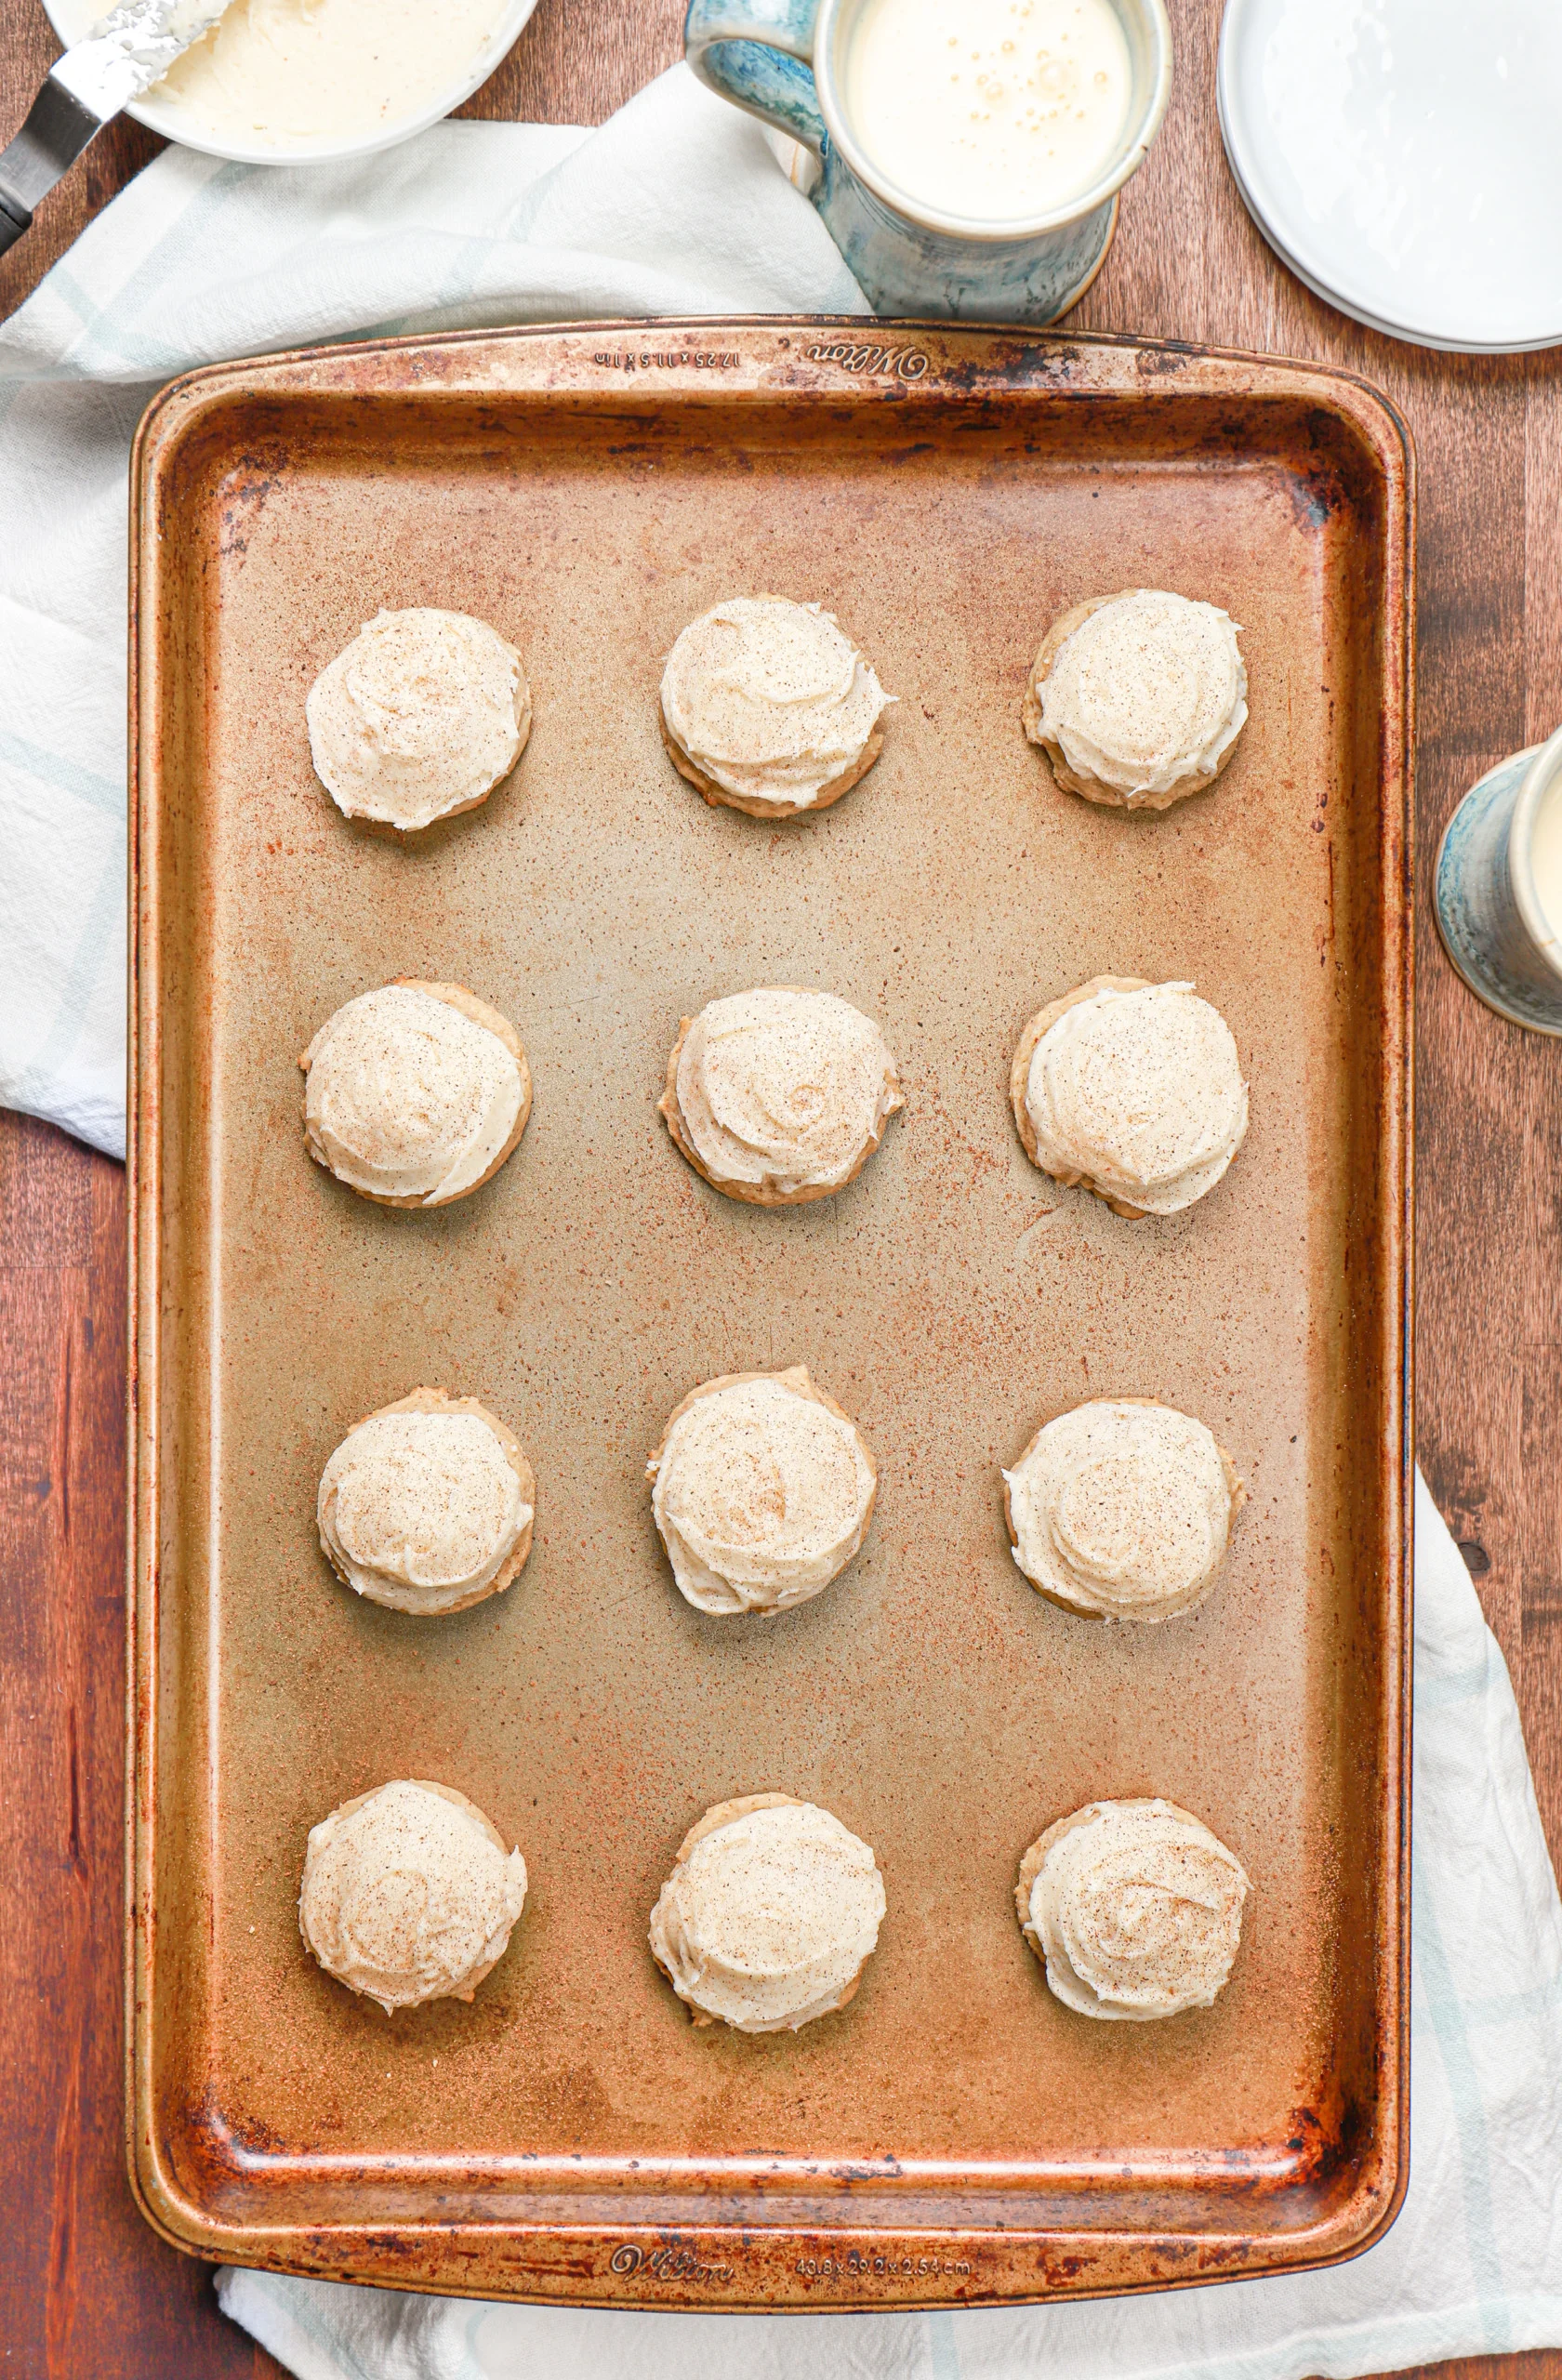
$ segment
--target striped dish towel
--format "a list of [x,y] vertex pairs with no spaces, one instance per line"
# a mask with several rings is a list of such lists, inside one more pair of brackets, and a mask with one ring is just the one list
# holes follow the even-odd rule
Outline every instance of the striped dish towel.
[[474,2304],[229,2269],[218,2275],[219,2302],[301,2380],[1341,2380],[1446,2359],[1562,2344],[1562,1917],[1506,1667],[1447,1527],[1417,1478],[1411,2175],[1401,2215],[1384,2240],[1351,2263],[1307,2274],[1142,2296],[1009,2310],[800,2316],[643,2314]]
[[158,386],[195,365],[332,339],[523,322],[655,314],[866,311],[861,295],[813,209],[779,171],[759,126],[703,90],[682,66],[651,86],[602,130],[448,122],[390,152],[342,165],[292,169],[234,165],[171,148],[110,205],[0,333],[0,1103],[46,1117],[113,1156],[125,1152],[126,471],[134,428]]

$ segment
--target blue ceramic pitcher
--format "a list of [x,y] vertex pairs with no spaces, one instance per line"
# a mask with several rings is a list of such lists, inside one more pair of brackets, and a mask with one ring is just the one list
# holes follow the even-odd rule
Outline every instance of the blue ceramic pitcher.
[[1561,729],[1545,743],[1513,755],[1483,776],[1466,795],[1445,829],[1434,873],[1435,914],[1447,954],[1469,987],[1494,1011],[1529,1030],[1562,1038],[1562,933],[1542,906],[1534,866],[1535,838],[1544,812],[1552,826],[1562,805],[1562,734]]
[[1132,77],[1130,102],[1117,148],[1092,186],[1047,214],[988,223],[941,212],[898,188],[863,152],[841,103],[846,54],[865,0],[692,0],[685,22],[685,53],[692,69],[711,89],[814,151],[821,165],[811,199],[876,313],[1048,324],[1079,301],[1099,270],[1115,230],[1119,192],[1145,157],[1167,107],[1172,79],[1172,40],[1164,0],[1111,0],[1127,42]]

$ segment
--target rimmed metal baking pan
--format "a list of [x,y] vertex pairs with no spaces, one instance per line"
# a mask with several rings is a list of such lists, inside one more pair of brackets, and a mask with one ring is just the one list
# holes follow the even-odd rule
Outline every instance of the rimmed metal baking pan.
[[[156,401],[135,456],[134,1643],[129,2116],[136,2187],[162,2232],[198,2254],[409,2286],[607,2304],[812,2307],[1022,2300],[1271,2272],[1353,2254],[1390,2221],[1407,2174],[1410,454],[1398,418],[1367,386],[1331,371],[1138,342],[826,321],[697,321],[391,341],[200,372]],[[1252,1087],[1249,1142],[1219,1190],[1180,1218],[1129,1223],[1025,1162],[1004,1096],[1014,1038],[1038,1005],[1099,971],[1194,980],[1230,1019]],[[801,1359],[857,1419],[880,1464],[870,1542],[831,1592],[774,1624],[711,1621],[681,1603],[654,1538],[642,1467],[671,1406],[702,1377]],[[715,1799],[774,1786],[825,1803],[876,1847],[890,1897],[880,1947],[851,2010],[791,2038],[695,2031],[647,1957],[646,1912],[687,1825]],[[1031,1592],[1008,1554],[997,1473],[1050,1411],[1113,1392],[1161,1395],[1211,1422],[1251,1488],[1224,1583],[1196,1616],[1137,1631],[1065,1616]],[[432,1215],[374,1209],[321,1173],[303,1150],[296,1054],[338,1002],[397,973],[465,982],[516,1020],[532,1058],[536,1109],[521,1151],[482,1194]],[[1092,1796],[1155,1792],[1195,1808],[1239,1853],[1254,1882],[1238,1969],[1215,2008],[1158,2026],[1091,2025],[1052,2000],[1012,1914],[1016,1859],[1045,1822]],[[717,994],[776,979],[838,990],[881,1021],[909,1103],[860,1179],[833,1202],[770,1213],[721,1200],[677,1157],[655,1109],[678,1018]],[[457,1784],[524,1848],[533,1893],[510,1952],[475,1999],[390,2021],[313,1968],[294,1906],[307,1827],[340,1800],[395,1774]],[[380,603],[474,611],[523,648],[536,722],[518,774],[483,811],[408,851],[349,827],[311,774],[302,701],[315,672]],[[705,804],[668,767],[655,725],[660,662],[688,617],[743,588],[822,600],[899,696],[876,769],[816,821],[775,827]],[[1083,596],[1144,583],[1219,601],[1243,626],[1252,719],[1215,788],[1158,817],[1112,814],[1061,793],[1018,725],[1026,671],[1048,620]],[[425,1381],[483,1397],[520,1435],[538,1474],[536,1549],[512,1591],[459,1617],[420,1623],[355,1601],[324,1568],[311,1518],[322,1461],[354,1417]]]

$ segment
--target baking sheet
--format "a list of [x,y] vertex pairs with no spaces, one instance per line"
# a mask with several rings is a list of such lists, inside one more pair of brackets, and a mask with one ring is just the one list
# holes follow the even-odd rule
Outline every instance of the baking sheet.
[[[199,2253],[410,2285],[605,2303],[815,2306],[990,2301],[1247,2274],[1353,2252],[1389,2218],[1404,2181],[1406,2130],[1409,452],[1387,404],[1345,375],[1130,342],[854,324],[698,322],[395,342],[196,374],[153,405],[137,459],[137,1480],[130,2092],[133,2173],[151,2219]],[[1230,1021],[1251,1086],[1251,1130],[1227,1179],[1184,1216],[1130,1224],[1028,1166],[1006,1101],[1012,1047],[1038,1006],[1099,972],[1193,979]],[[772,1624],[713,1621],[677,1596],[653,1529],[642,1464],[674,1403],[708,1375],[802,1361],[856,1419],[880,1464],[880,1503],[865,1551],[827,1593]],[[645,1950],[646,1914],[688,1824],[719,1798],[774,1787],[823,1803],[876,1848],[890,1902],[880,1947],[851,2010],[787,2039],[694,2030]],[[1160,1395],[1209,1422],[1251,1487],[1223,1582],[1198,1613],[1151,1630],[1102,1626],[1046,1604],[1010,1559],[998,1473],[1052,1411],[1116,1393]],[[440,1213],[377,1210],[323,1174],[303,1150],[297,1053],[338,1004],[398,973],[465,983],[516,1021],[536,1083],[528,1133],[492,1185]],[[1048,1821],[1092,1797],[1152,1792],[1191,1806],[1239,1854],[1253,1882],[1236,1973],[1215,2008],[1159,2026],[1091,2026],[1053,2002],[1013,1918],[1018,1856]],[[817,983],[880,1020],[908,1098],[862,1176],[833,1201],[771,1212],[723,1200],[678,1158],[655,1111],[680,1015],[762,982]],[[508,1955],[476,1996],[390,2021],[315,1969],[297,1934],[296,1892],[308,1826],[344,1798],[398,1774],[457,1785],[524,1851],[532,1891]],[[519,770],[483,810],[403,851],[346,824],[311,774],[302,701],[314,674],[381,602],[470,609],[522,647],[536,716]],[[877,767],[818,819],[774,826],[708,804],[670,769],[656,729],[660,664],[683,622],[735,589],[822,600],[898,695]],[[1243,624],[1252,717],[1216,787],[1161,816],[1121,816],[1059,793],[1017,714],[1044,626],[1080,596],[1144,583],[1220,602]],[[330,1578],[312,1527],[318,1472],[351,1420],[424,1382],[481,1397],[516,1431],[537,1474],[536,1548],[515,1588],[463,1615],[419,1622],[357,1601]]]

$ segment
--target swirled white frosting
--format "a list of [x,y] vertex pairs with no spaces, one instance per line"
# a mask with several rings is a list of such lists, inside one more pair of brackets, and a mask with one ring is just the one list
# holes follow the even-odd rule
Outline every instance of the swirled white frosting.
[[652,1952],[682,2000],[748,2034],[796,2029],[839,2007],[876,1944],[887,1900],[872,1851],[827,1810],[789,1801],[735,1817],[703,1835],[673,1869],[651,1914]]
[[1145,2021],[1211,2004],[1229,1977],[1237,1952],[1249,1879],[1238,1859],[1204,1824],[1162,1799],[1092,1802],[1054,1831],[1029,1893],[1029,1926],[1044,1952],[1048,1985],[1058,1998],[1083,2016]]
[[1172,982],[1126,991],[1104,987],[1063,1012],[1041,1035],[1030,1060],[1024,1099],[1043,1168],[1055,1174],[1087,1177],[1105,1193],[1155,1215],[1172,1215],[1203,1197],[1224,1175],[1246,1135],[1249,1098],[1232,1034],[1216,1009],[1195,995],[1192,984]]
[[322,1543],[334,1567],[358,1593],[396,1609],[433,1615],[475,1596],[497,1577],[534,1516],[521,1480],[496,1432],[474,1412],[403,1410],[378,1413],[357,1424],[326,1461],[318,1490],[317,1516]]
[[660,690],[664,720],[675,743],[705,775],[731,793],[783,806],[806,807],[860,759],[888,699],[873,670],[829,615],[817,604],[762,596],[736,598],[716,605],[681,631],[667,662]]
[[427,607],[378,612],[316,679],[305,704],[314,769],[342,812],[414,831],[482,798],[510,771],[524,743],[531,718],[530,696],[517,651],[489,625],[470,615]]
[[1246,671],[1230,615],[1216,606],[1161,590],[1141,589],[1100,606],[1068,635],[1055,654],[1040,689],[1042,737],[1057,742],[1071,770],[1118,789],[1129,806],[1172,791],[1190,778],[1209,778],[1237,738],[1248,716]]
[[1233,1499],[1219,1445],[1205,1424],[1162,1405],[1099,1400],[1060,1415],[1039,1431],[1013,1470],[1005,1472],[1015,1563],[1033,1583],[1085,1613],[1157,1622],[1200,1602],[1214,1580],[1227,1547]]
[[850,1177],[891,1114],[904,1104],[894,1062],[877,1025],[844,999],[826,992],[771,986],[711,1001],[692,1023],[677,1063],[676,1098],[684,1131],[712,1178],[789,1195],[805,1188],[836,1188]]
[[446,1996],[467,1997],[505,1949],[523,1905],[528,1878],[519,1849],[506,1853],[495,1830],[464,1798],[418,1780],[394,1780],[331,1814],[310,1831],[299,1899],[299,1922],[304,1939],[321,1965],[354,1990],[377,1999],[387,2011]]
[[477,1183],[510,1136],[525,1092],[519,1063],[498,1036],[420,986],[391,985],[359,996],[338,1011],[316,1034],[306,1054],[306,1138],[316,1159],[351,1186],[386,1197],[416,1197],[429,1207],[457,1197]]
[[807,1371],[745,1379],[695,1396],[671,1423],[659,1454],[650,1465],[654,1514],[680,1590],[691,1605],[717,1615],[782,1611],[818,1594],[845,1567],[862,1542],[874,1494],[875,1473],[855,1427],[809,1395]]

